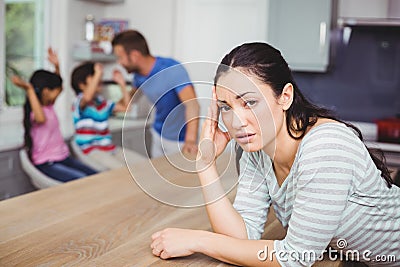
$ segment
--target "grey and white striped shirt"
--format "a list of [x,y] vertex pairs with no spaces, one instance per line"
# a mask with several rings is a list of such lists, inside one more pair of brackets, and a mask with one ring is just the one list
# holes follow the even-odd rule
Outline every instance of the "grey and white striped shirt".
[[[329,245],[334,249],[343,248],[343,252],[355,250],[360,253],[359,260],[371,266],[400,266],[400,188],[394,185],[389,189],[372,160],[366,148],[352,130],[343,124],[335,123],[326,123],[315,127],[308,132],[300,143],[295,159],[289,174],[281,186],[278,185],[272,166],[272,160],[263,152],[243,153],[240,163],[241,174],[234,206],[244,219],[249,239],[260,239],[263,232],[268,210],[272,205],[278,219],[288,231],[285,239],[274,241],[275,250],[292,253],[291,257],[278,258],[282,266],[310,266],[317,260],[299,256],[295,261],[293,255],[306,255],[312,251],[318,258]],[[383,256],[396,256],[397,262],[377,262],[378,258],[383,260]],[[338,247],[338,241],[342,242]],[[368,254],[362,257],[362,253]]]

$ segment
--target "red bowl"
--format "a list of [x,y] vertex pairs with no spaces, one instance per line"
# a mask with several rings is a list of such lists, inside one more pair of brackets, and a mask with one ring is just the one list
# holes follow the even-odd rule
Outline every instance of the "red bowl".
[[400,118],[388,118],[386,119],[381,119],[376,121],[376,123],[378,127],[378,141],[383,142],[387,142],[396,143],[400,144]]

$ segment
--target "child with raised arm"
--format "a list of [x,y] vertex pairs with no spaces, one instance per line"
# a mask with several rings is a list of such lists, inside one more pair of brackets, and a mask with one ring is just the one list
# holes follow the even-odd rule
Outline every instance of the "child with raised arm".
[[88,62],[84,62],[73,70],[71,78],[71,84],[77,95],[76,100],[73,105],[73,116],[75,128],[75,141],[84,154],[90,155],[91,159],[108,168],[112,169],[125,166],[125,156],[128,162],[133,162],[143,158],[136,153],[127,149],[123,149],[114,145],[112,139],[108,124],[109,117],[115,112],[126,112],[130,98],[126,88],[125,80],[121,72],[116,69],[113,73],[113,80],[120,86],[122,94],[121,100],[116,103],[106,99],[101,94],[101,81],[103,73],[103,67],[100,63]]
[[57,56],[50,47],[48,53],[50,62],[53,63],[56,69],[56,74],[45,70],[38,70],[34,72],[30,79],[29,83],[17,76],[13,76],[12,80],[15,85],[25,90],[27,98],[24,107],[24,124],[25,132],[24,136],[25,144],[29,157],[33,164],[42,172],[50,177],[60,181],[65,182],[97,173],[96,171],[71,157],[67,146],[60,131],[58,119],[54,109],[54,103],[58,96],[62,90],[62,79],[59,75],[59,65]]

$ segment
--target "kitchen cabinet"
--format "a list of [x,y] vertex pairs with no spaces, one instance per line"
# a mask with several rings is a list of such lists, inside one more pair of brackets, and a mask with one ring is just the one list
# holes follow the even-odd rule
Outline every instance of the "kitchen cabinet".
[[2,151],[0,153],[0,201],[9,198],[26,193],[30,192],[35,190],[35,189],[30,182],[29,177],[23,172],[20,161],[19,156],[19,148],[14,150]]
[[151,122],[147,119],[129,119],[123,120],[123,118],[111,118],[109,121],[110,129],[112,136],[113,143],[118,146],[124,147],[132,150],[146,157],[147,157],[150,152],[151,146],[151,134],[150,130],[151,126]]
[[332,0],[305,0],[301,1],[293,0],[269,0],[268,35],[267,39],[270,44],[279,49],[293,71],[308,71],[323,72],[327,70],[329,63],[330,45],[329,41],[330,37],[331,21],[333,8],[333,4]]

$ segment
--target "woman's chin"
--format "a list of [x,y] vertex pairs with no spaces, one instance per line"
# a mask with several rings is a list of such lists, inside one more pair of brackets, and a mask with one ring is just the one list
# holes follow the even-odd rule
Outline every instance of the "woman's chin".
[[258,151],[262,149],[262,146],[254,143],[236,143],[244,150],[242,151],[249,152],[254,152]]

